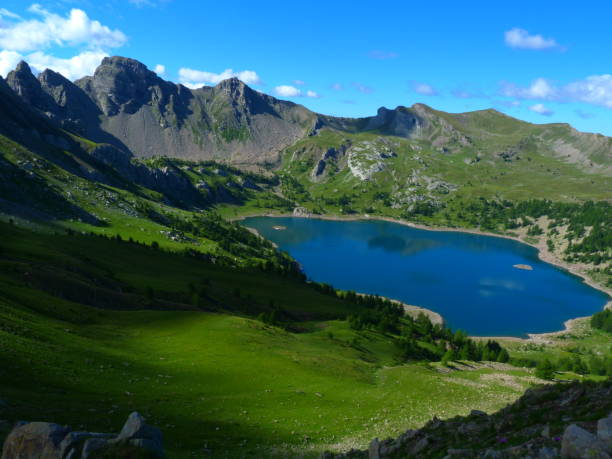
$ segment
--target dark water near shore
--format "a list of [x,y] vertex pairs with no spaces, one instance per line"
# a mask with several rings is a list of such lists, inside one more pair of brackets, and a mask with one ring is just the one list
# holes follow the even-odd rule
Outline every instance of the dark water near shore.
[[[385,296],[433,310],[441,314],[451,328],[464,330],[475,336],[515,336],[560,330],[566,320],[591,314],[602,309],[608,298],[606,294],[587,285],[579,278],[553,265],[540,261],[535,248],[508,239],[464,233],[421,230],[385,221],[336,221],[283,217],[254,217],[244,220],[243,224],[254,229],[286,251],[301,263],[307,276],[316,281],[330,283],[337,288]],[[533,266],[533,272],[514,268],[515,263]],[[275,225],[284,226],[287,230],[274,230]]]

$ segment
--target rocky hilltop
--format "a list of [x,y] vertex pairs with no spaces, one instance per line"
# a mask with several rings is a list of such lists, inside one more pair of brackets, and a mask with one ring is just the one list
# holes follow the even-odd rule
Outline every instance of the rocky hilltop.
[[195,90],[164,80],[138,61],[123,57],[107,57],[92,75],[72,82],[55,72],[47,69],[36,77],[26,63],[22,62],[7,77],[8,86],[26,103],[62,127],[98,143],[108,143],[137,157],[165,156],[195,160],[218,160],[245,166],[279,165],[280,155],[289,147],[304,139],[317,136],[327,130],[349,135],[366,132],[420,141],[443,155],[469,151],[477,156],[489,154],[511,162],[523,155],[536,152],[574,163],[584,169],[600,172],[611,172],[612,139],[600,135],[581,133],[564,124],[535,125],[511,118],[494,110],[487,110],[458,114],[445,113],[420,104],[392,109],[381,107],[375,116],[360,118],[341,118],[317,114],[300,105],[278,99],[254,90],[236,78],[225,80],[213,87],[205,86]]

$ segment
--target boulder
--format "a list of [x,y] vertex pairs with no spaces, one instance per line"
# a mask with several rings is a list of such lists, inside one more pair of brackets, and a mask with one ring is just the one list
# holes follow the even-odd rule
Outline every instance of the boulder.
[[85,443],[90,439],[110,439],[114,437],[114,434],[101,433],[85,432],[76,431],[78,432],[69,432],[60,444],[60,454],[62,459],[71,458],[69,457],[77,458],[84,449]]
[[118,436],[110,441],[111,444],[127,444],[145,449],[159,457],[164,457],[163,446],[163,439],[161,431],[157,428],[147,424],[142,416],[137,412],[133,412],[129,416],[121,431]]
[[380,459],[380,455],[379,452],[380,446],[378,438],[374,438],[376,439],[372,440],[369,446],[368,453],[368,459]]
[[606,452],[605,444],[594,435],[575,424],[571,424],[566,429],[563,435],[561,453],[561,457],[575,459],[612,459],[612,456]]
[[597,435],[598,439],[609,444],[610,447],[612,447],[612,413],[609,413],[608,417],[600,419],[597,424]]
[[92,455],[96,451],[103,449],[109,446],[108,440],[101,438],[89,438],[84,443],[81,455],[81,459],[89,459]]
[[60,446],[63,440],[70,431],[70,428],[56,424],[44,422],[33,422],[18,426],[11,431],[4,443],[2,454],[2,459],[56,459],[60,458]]
[[104,449],[105,457],[115,457],[119,458],[136,457],[153,457],[164,458],[162,434],[160,430],[147,424],[139,413],[133,412],[128,418],[119,435],[108,433],[82,432],[72,432],[69,427],[43,422],[20,423],[15,426],[5,441],[1,459],[87,459],[96,457],[98,451]]

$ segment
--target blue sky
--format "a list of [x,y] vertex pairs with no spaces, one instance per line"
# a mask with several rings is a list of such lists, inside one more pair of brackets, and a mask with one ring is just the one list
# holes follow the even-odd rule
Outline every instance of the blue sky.
[[235,75],[260,91],[294,101],[322,113],[345,116],[372,116],[380,106],[392,107],[422,102],[440,110],[459,112],[493,107],[510,115],[533,122],[568,122],[581,130],[612,135],[612,26],[612,6],[609,2],[515,1],[502,7],[488,1],[448,2],[393,1],[381,3],[339,0],[331,2],[242,1],[216,2],[189,0],[57,0],[32,3],[22,0],[2,0],[0,4],[0,74],[4,76],[23,57],[38,71],[50,66],[72,79],[92,73],[104,55],[123,55],[142,61],[165,78],[194,87]]

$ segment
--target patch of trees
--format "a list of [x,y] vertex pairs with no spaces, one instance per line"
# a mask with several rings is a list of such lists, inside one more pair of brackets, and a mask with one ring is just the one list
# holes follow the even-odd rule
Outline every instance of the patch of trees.
[[[577,203],[568,203],[537,199],[515,202],[504,200],[488,200],[484,198],[468,200],[454,200],[448,204],[455,212],[451,219],[455,218],[472,226],[479,226],[483,229],[493,231],[515,229],[519,227],[529,227],[527,234],[534,236],[543,234],[542,229],[533,222],[536,219],[546,215],[551,221],[549,228],[551,234],[558,234],[557,226],[567,225],[566,239],[570,242],[567,253],[573,260],[598,264],[610,261],[612,245],[612,205],[605,201]],[[451,215],[447,211],[445,215]]]
[[280,177],[280,182],[282,190],[283,196],[292,201],[303,203],[308,201],[312,201],[312,197],[306,188],[294,177],[289,174],[282,174]]
[[[578,355],[574,355],[570,357],[564,356],[554,360],[547,358],[540,360],[535,366],[535,372],[536,376],[542,379],[550,380],[555,378],[556,373],[561,372],[571,372],[582,375],[590,374],[602,376],[612,376],[612,355],[598,356],[594,355],[587,359],[583,359]],[[513,360],[512,363],[518,363]]]
[[591,327],[602,330],[612,334],[612,310],[607,309],[600,312],[594,314],[591,319]]
[[443,325],[435,324],[424,314],[420,314],[415,318],[405,315],[402,307],[398,303],[375,296],[364,296],[356,295],[352,292],[348,292],[346,298],[367,307],[364,310],[348,317],[349,326],[355,330],[374,330],[391,335],[394,339],[397,346],[400,360],[405,361],[417,360],[442,361],[446,366],[449,362],[460,360],[509,362],[509,353],[492,339],[486,342],[470,339],[465,332],[459,330],[455,332]]

